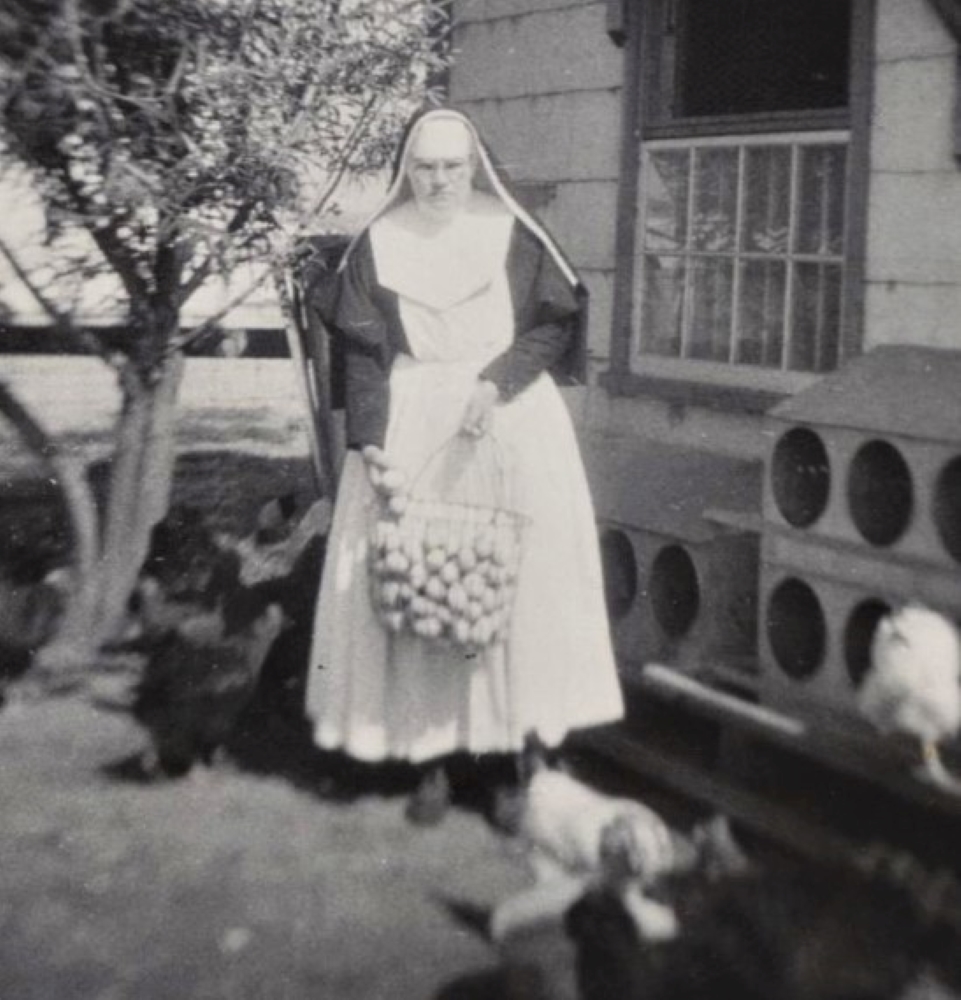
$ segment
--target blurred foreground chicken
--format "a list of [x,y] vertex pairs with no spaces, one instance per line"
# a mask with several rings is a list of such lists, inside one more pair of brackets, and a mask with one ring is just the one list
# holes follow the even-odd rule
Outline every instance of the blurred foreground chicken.
[[939,753],[939,745],[956,736],[961,728],[961,647],[957,630],[947,618],[923,606],[908,605],[882,618],[875,633],[871,651],[871,667],[859,691],[858,706],[863,715],[883,733],[909,738],[920,745],[922,763],[918,775],[940,784],[957,784],[944,768]]
[[674,939],[659,943],[644,940],[626,906],[614,895],[600,887],[585,894],[569,911],[565,925],[576,946],[580,1000],[717,1000],[731,996],[740,1000],[941,1000],[957,1000],[959,933],[956,884],[937,876],[926,877],[923,886],[908,884],[895,870],[870,872],[830,866],[779,867],[687,886],[676,901],[680,930]]
[[57,568],[46,573],[39,581],[22,579],[0,572],[0,678],[16,676],[26,670],[35,652],[52,637],[73,583],[72,575],[68,568]]
[[[212,530],[189,517],[190,531],[180,536],[162,524],[138,590],[139,635],[129,644],[147,654],[146,667],[134,697],[133,714],[151,733],[156,767],[170,775],[184,775],[198,759],[207,761],[230,736],[258,690],[265,665],[282,630],[299,616],[302,592],[311,593],[305,574],[322,558],[323,539],[329,520],[329,504],[319,500],[284,538],[276,538],[282,526],[274,524],[268,539],[262,522],[254,539],[236,540],[214,536]],[[262,513],[261,522],[271,514],[272,503]],[[184,517],[175,513],[174,523]]]
[[713,861],[723,853],[713,848],[725,841],[730,849],[722,864],[731,868],[743,867],[745,859],[730,839],[723,819],[706,825],[687,838],[673,831],[655,811],[635,800],[602,794],[560,770],[549,769],[536,759],[536,750],[519,829],[529,848],[535,885],[497,905],[491,919],[491,934],[498,941],[525,928],[561,918],[568,907],[584,892],[600,886],[623,906],[642,937],[654,941],[672,938],[678,929],[673,909],[647,895],[666,877]]
[[240,714],[254,695],[267,653],[283,627],[283,614],[278,604],[269,604],[246,623],[227,623],[221,615],[219,628],[215,616],[206,613],[185,621],[172,630],[151,653],[134,699],[133,714],[152,736],[156,767],[169,776],[185,775],[199,759],[207,764],[231,733]]

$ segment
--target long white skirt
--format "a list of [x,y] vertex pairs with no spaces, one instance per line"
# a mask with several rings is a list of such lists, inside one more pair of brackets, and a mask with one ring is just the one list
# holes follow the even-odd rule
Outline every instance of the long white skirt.
[[[316,618],[307,701],[318,745],[370,761],[392,758],[419,762],[460,750],[476,753],[517,751],[531,729],[548,745],[558,745],[569,730],[620,719],[623,706],[609,635],[593,511],[575,435],[564,403],[550,376],[543,375],[513,402],[496,408],[493,433],[508,454],[514,503],[529,516],[508,641],[471,658],[455,648],[439,647],[414,636],[388,634],[380,624],[370,603],[367,575],[367,541],[376,503],[361,457],[351,451],[345,462],[328,547]],[[480,366],[472,363],[423,363],[402,357],[392,371],[387,453],[411,478],[457,430]]]

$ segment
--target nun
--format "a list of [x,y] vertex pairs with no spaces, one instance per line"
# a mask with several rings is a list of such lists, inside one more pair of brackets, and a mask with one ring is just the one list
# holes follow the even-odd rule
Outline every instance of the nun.
[[[414,118],[401,144],[395,174],[385,200],[349,246],[341,265],[331,324],[343,340],[347,360],[346,409],[347,456],[344,463],[315,619],[307,703],[317,745],[365,762],[405,761],[419,767],[420,781],[406,811],[412,822],[438,822],[450,801],[449,763],[455,757],[478,763],[512,760],[532,732],[548,747],[558,747],[571,730],[612,722],[624,712],[611,644],[592,504],[574,430],[556,382],[582,377],[584,288],[568,261],[542,226],[521,207],[470,119],[455,110],[433,109]],[[368,538],[380,501],[371,481],[371,455],[388,462],[411,482],[452,441],[496,444],[512,503],[527,518],[510,619],[503,641],[472,651],[384,627],[372,603],[368,575]]]

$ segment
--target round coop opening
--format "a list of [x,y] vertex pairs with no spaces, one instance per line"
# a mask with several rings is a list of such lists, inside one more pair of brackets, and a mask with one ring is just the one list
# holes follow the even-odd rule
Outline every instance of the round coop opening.
[[890,546],[901,537],[910,523],[914,504],[912,479],[909,467],[896,446],[882,440],[873,440],[861,446],[852,459],[848,475],[848,502],[851,516],[855,526],[864,539],[871,544],[879,547]]
[[844,649],[845,665],[849,676],[855,687],[859,687],[871,666],[871,648],[875,633],[880,622],[891,610],[888,604],[878,599],[872,598],[861,602],[852,611],[845,626],[844,639]]
[[767,605],[766,622],[767,637],[777,665],[785,674],[796,680],[806,679],[815,674],[824,660],[827,638],[827,626],[820,602],[815,592],[807,583],[795,578],[787,578],[777,585],[772,592]]
[[628,535],[620,529],[609,528],[603,531],[600,542],[604,587],[608,614],[615,619],[622,618],[628,613],[635,601],[638,590],[638,568],[633,546]]
[[774,447],[771,465],[771,481],[773,497],[778,510],[788,523],[797,528],[809,527],[823,514],[828,502],[830,487],[830,464],[828,454],[821,437],[809,428],[796,427],[783,434]]
[[657,554],[652,564],[649,588],[654,618],[665,634],[672,639],[679,639],[689,632],[698,615],[701,597],[696,567],[690,554],[681,545],[674,544],[663,547]]
[[961,456],[957,456],[949,461],[944,467],[938,477],[935,486],[933,504],[933,517],[942,542],[950,555],[957,561],[961,563]]

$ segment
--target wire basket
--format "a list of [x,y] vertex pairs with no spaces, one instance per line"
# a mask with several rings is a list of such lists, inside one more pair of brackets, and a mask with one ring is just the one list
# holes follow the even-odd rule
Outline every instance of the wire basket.
[[[503,642],[508,633],[528,516],[503,505],[419,495],[417,491],[432,463],[432,458],[414,481],[402,513],[391,515],[385,507],[379,511],[372,528],[369,550],[369,574],[372,604],[382,624],[390,633],[410,633],[424,640],[478,651]],[[503,463],[498,460],[499,476],[493,494],[506,498],[507,492]],[[476,481],[467,491],[477,494]]]

